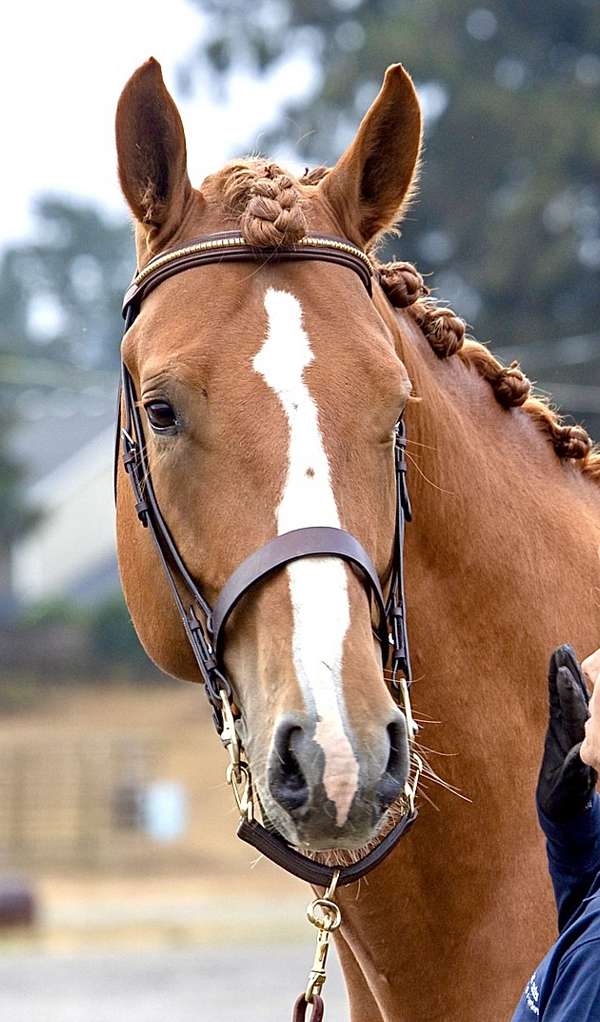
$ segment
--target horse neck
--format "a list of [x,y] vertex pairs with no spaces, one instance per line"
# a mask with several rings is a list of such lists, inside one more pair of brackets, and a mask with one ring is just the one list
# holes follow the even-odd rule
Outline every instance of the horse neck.
[[[535,639],[540,647],[566,639],[590,641],[600,632],[599,600],[600,486],[582,475],[576,466],[561,463],[548,440],[523,409],[506,410],[498,404],[488,383],[456,357],[439,360],[407,314],[399,316],[401,329],[400,353],[413,383],[414,401],[408,411],[410,484],[415,508],[415,524],[409,531],[409,563],[413,559],[411,606],[422,607],[426,620],[450,602],[460,605],[462,625],[484,645],[494,631],[496,649],[514,648],[514,635],[523,632],[524,615],[536,614]],[[504,643],[496,641],[499,632],[507,636]],[[581,619],[584,607],[588,625]]]
[[[372,876],[358,895],[342,888],[343,954],[354,1018],[475,1020],[485,1004],[490,1018],[507,1018],[524,979],[550,940],[555,911],[550,906],[541,842],[534,816],[535,783],[547,720],[545,676],[549,653],[558,642],[571,641],[581,656],[599,645],[600,628],[599,599],[600,487],[584,478],[576,467],[561,464],[551,445],[525,412],[500,408],[488,383],[454,356],[440,361],[408,313],[398,314],[398,351],[413,383],[414,401],[407,408],[409,482],[415,517],[406,532],[406,588],[409,636],[414,670],[413,707],[420,722],[419,749],[431,766],[421,781],[420,816],[407,840]],[[523,922],[523,906],[535,906],[517,943],[501,939]],[[467,803],[432,780],[433,771],[469,798]]]

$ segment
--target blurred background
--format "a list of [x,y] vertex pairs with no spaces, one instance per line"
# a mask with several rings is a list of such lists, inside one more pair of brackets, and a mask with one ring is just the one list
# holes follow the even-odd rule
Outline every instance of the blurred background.
[[[600,438],[600,5],[593,0],[550,0],[543,4],[496,0],[479,5],[468,0],[233,0],[105,1],[102,5],[24,0],[7,14],[0,44],[4,131],[4,202],[0,234],[0,857],[0,1015],[16,1022],[101,1022],[128,1017],[133,1022],[206,1018],[273,1020],[285,1017],[312,961],[312,937],[302,915],[308,891],[239,845],[222,759],[201,689],[162,678],[139,649],[120,595],[114,552],[111,471],[122,293],[134,269],[131,230],[114,171],[113,120],[118,93],[132,70],[151,54],[161,61],[165,78],[181,109],[188,137],[190,177],[195,184],[233,155],[264,151],[295,170],[335,160],[352,137],[390,62],[402,61],[415,78],[425,115],[426,145],[420,195],[388,253],[412,261],[503,360],[520,359],[527,374],[569,414]],[[328,995],[329,1018],[346,1018],[341,981],[334,973]]]

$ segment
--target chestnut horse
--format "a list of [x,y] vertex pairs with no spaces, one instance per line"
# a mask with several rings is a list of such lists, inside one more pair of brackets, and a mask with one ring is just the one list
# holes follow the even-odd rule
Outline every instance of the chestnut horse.
[[[393,544],[395,503],[392,445],[394,424],[406,405],[415,522],[407,533],[407,589],[417,705],[426,745],[450,756],[433,761],[449,787],[433,787],[433,768],[421,788],[421,814],[410,834],[368,879],[339,893],[344,922],[338,941],[354,1022],[466,1022],[507,1020],[529,974],[553,937],[554,915],[532,796],[546,718],[545,668],[554,645],[569,639],[583,656],[599,643],[600,462],[581,428],[567,426],[528,392],[527,382],[516,366],[505,370],[476,341],[463,341],[460,321],[436,307],[406,263],[383,268],[371,300],[359,279],[336,264],[268,261],[198,267],[168,279],[149,295],[123,343],[123,355],[145,413],[147,453],[159,504],[185,561],[211,602],[241,560],[278,533],[306,526],[341,526],[360,539],[385,582]],[[386,819],[368,802],[389,765],[390,741],[406,752],[406,729],[384,680],[364,589],[343,562],[331,557],[289,564],[244,599],[229,622],[224,655],[242,717],[244,742],[262,806],[287,839],[307,850],[353,850],[376,838]],[[344,238],[375,257],[375,243],[401,216],[413,192],[421,142],[421,112],[411,80],[400,64],[387,70],[383,86],[337,166],[297,179],[264,160],[237,161],[192,188],[187,174],[185,138],[179,114],[152,59],[129,80],[117,106],[119,178],[134,217],[138,268],[162,250],[224,230],[238,230],[256,248],[297,241],[309,232]],[[118,549],[123,586],[136,630],[153,661],[174,677],[198,681],[198,673],[147,531],[137,525],[131,493],[118,469]],[[302,814],[289,792],[304,784]],[[406,772],[406,756],[396,766],[401,781]]]

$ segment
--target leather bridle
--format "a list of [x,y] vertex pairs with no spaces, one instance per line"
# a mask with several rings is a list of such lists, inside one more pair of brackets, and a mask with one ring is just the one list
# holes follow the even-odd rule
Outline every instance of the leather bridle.
[[[381,582],[369,556],[357,539],[343,529],[319,526],[297,529],[277,536],[245,559],[227,580],[212,608],[185,564],[159,507],[147,459],[142,418],[132,377],[123,361],[115,451],[115,495],[118,457],[122,449],[123,466],[129,477],[139,520],[149,530],[211,704],[215,726],[231,757],[228,775],[242,816],[237,835],[288,871],[311,884],[328,887],[334,882],[339,886],[356,881],[384,859],[416,818],[415,791],[422,764],[413,747],[415,728],[410,702],[411,669],[406,625],[403,568],[404,525],[412,516],[406,481],[406,433],[402,417],[395,426],[394,444],[396,500],[395,536],[387,599],[383,594]],[[317,863],[290,846],[273,828],[267,829],[254,818],[250,769],[244,758],[236,728],[234,691],[224,666],[225,625],[239,601],[266,578],[294,560],[313,556],[335,556],[349,563],[364,584],[376,613],[374,632],[381,646],[383,668],[391,661],[390,689],[405,713],[414,770],[405,790],[402,817],[377,846],[360,860],[342,869]],[[190,268],[243,260],[263,264],[286,261],[320,260],[355,271],[371,296],[375,270],[366,253],[344,239],[318,235],[272,249],[250,247],[237,231],[199,238],[183,247],[158,254],[136,275],[123,300],[124,332],[133,324],[147,295],[165,280]]]

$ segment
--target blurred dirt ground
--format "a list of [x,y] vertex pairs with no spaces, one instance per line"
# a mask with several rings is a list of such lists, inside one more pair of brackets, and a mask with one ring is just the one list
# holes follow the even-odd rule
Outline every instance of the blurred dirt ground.
[[[294,999],[304,986],[306,973],[312,953],[296,945],[265,945],[254,943],[229,946],[114,950],[53,953],[26,952],[15,955],[3,953],[0,959],[0,1017],[11,1022],[217,1022],[287,1022],[291,1015]],[[348,1016],[337,963],[332,959],[325,994],[327,1022],[345,1022]]]
[[[20,714],[0,716],[0,746],[9,768],[4,775],[6,813],[0,844],[0,875],[20,875],[33,887],[39,906],[38,924],[31,932],[0,930],[0,1020],[14,1022],[213,1022],[281,1022],[291,1017],[292,1002],[305,985],[314,950],[313,930],[304,917],[311,890],[262,859],[235,838],[236,816],[229,791],[223,780],[226,761],[211,725],[200,687],[173,683],[164,687],[52,688],[45,701]],[[140,834],[134,838],[107,830],[107,815],[98,812],[102,778],[87,775],[86,786],[75,774],[88,749],[116,737],[128,747],[148,739],[158,751],[152,777],[181,783],[187,794],[188,822],[182,837],[173,843],[157,843]],[[343,985],[335,957],[331,955],[326,1001],[328,1022],[345,1022],[347,1015]],[[16,767],[34,760],[35,771],[24,778]],[[80,811],[87,827],[84,843],[77,829]],[[14,820],[20,829],[10,836]]]
[[[305,917],[305,907],[311,895],[303,885],[286,877],[272,884],[271,865],[260,863],[262,877],[254,877],[250,893],[242,878],[219,878],[209,882],[190,877],[45,879],[36,886],[44,909],[34,931],[6,931],[0,941],[0,1019],[15,1022],[171,1022],[281,1022],[291,1017],[292,1003],[305,984],[314,951],[314,934]],[[333,951],[329,959],[326,992],[327,1019],[342,1022],[348,1018],[343,980]]]

